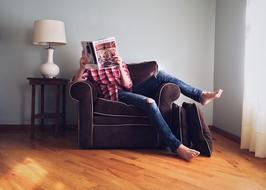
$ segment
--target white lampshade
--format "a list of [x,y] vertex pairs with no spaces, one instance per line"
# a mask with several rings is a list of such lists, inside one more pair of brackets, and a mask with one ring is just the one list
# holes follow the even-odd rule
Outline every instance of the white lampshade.
[[38,20],[34,22],[33,40],[33,44],[38,45],[55,45],[63,45],[67,43],[66,39],[65,28],[64,22],[57,20]]

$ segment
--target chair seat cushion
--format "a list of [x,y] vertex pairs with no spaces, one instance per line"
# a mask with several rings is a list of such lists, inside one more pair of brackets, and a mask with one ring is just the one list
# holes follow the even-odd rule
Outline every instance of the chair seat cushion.
[[146,117],[145,113],[134,106],[132,105],[128,105],[122,102],[116,101],[107,100],[102,98],[98,98],[97,102],[94,106],[93,111],[94,109],[94,114],[109,116],[113,116],[130,117],[137,117],[139,116]]

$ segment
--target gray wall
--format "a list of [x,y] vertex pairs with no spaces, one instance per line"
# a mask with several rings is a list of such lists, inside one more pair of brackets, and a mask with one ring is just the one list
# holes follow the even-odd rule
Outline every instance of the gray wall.
[[243,87],[244,61],[244,52],[245,30],[245,10],[246,0],[217,0],[216,5],[216,23],[215,46],[215,55],[214,78],[214,88],[224,88],[224,93],[222,98],[214,103],[213,120],[214,125],[228,132],[237,136],[240,136],[242,116]]
[[[80,41],[112,36],[117,38],[120,53],[126,62],[135,62],[149,60],[157,60],[161,68],[195,86],[205,89],[212,90],[213,84],[214,44],[215,14],[215,0],[137,0],[133,1],[117,0],[100,0],[96,1],[86,0],[67,1],[63,0],[29,0],[25,1],[17,0],[0,0],[0,62],[1,66],[0,75],[1,84],[0,93],[0,124],[28,124],[30,120],[30,89],[26,77],[40,76],[39,71],[40,64],[46,61],[46,52],[44,47],[34,46],[31,41],[33,21],[39,19],[58,19],[65,22],[68,42],[65,46],[57,47],[54,56],[55,63],[59,65],[61,72],[60,76],[70,78],[77,69],[81,50]],[[67,108],[67,121],[70,125],[75,122],[77,107],[69,97]],[[208,122],[212,124],[212,104],[204,108]],[[52,95],[51,91],[47,95],[51,102],[47,105],[48,109],[52,109]]]

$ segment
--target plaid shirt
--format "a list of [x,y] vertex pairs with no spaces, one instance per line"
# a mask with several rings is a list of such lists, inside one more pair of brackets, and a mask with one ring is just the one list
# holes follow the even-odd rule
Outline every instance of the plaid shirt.
[[[121,75],[120,70],[118,66],[114,66],[116,67],[111,67],[99,69],[88,69],[84,71],[87,72],[88,76],[88,80],[93,81],[98,90],[99,96],[100,97],[111,100],[116,101],[118,100],[118,89],[124,89],[130,91],[131,91],[131,88],[127,88],[123,86],[120,85],[121,81]],[[123,68],[124,68],[126,73],[130,76],[128,69],[126,65],[127,64],[123,64]]]

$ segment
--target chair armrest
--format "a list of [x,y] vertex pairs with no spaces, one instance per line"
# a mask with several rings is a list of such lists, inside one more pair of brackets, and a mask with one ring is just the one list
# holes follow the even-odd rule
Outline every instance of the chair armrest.
[[78,139],[80,148],[92,148],[93,146],[93,106],[94,102],[98,99],[97,97],[97,93],[92,83],[88,81],[82,81],[71,84],[70,89],[70,93],[71,97],[79,102],[78,119]]
[[157,92],[155,99],[160,110],[167,123],[170,124],[172,107],[172,103],[180,97],[180,88],[176,85],[172,83],[166,83],[161,85]]
[[77,81],[79,82],[72,83],[70,86],[70,96],[75,100],[80,101],[84,100],[88,98],[92,98],[93,99],[93,103],[97,98],[97,92],[94,85],[89,81]]

